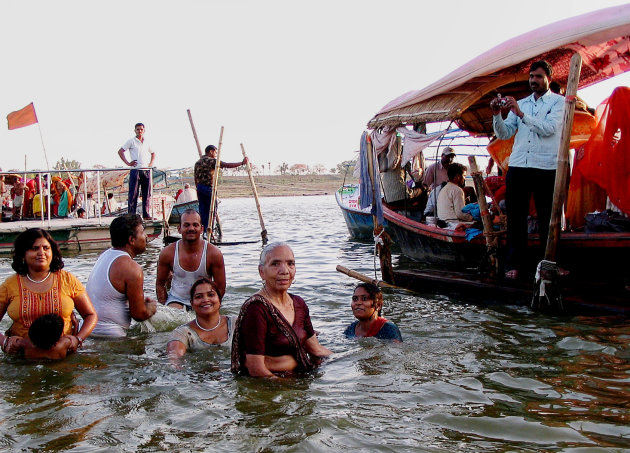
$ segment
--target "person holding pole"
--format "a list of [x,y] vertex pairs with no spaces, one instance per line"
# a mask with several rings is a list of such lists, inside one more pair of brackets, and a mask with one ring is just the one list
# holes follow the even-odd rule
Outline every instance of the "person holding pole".
[[[549,87],[553,73],[552,65],[542,59],[531,64],[529,71],[529,85],[533,92],[529,97],[516,101],[513,97],[495,98],[489,103],[493,114],[493,126],[495,134],[500,140],[506,140],[515,135],[515,140],[509,160],[509,167],[506,177],[507,243],[508,248],[505,266],[507,279],[518,279],[527,246],[527,219],[530,199],[533,193],[537,213],[542,257],[547,242],[552,206],[558,150],[560,143],[565,102],[563,97],[550,91]],[[502,111],[507,113],[507,118],[503,120]]]
[[[128,213],[132,214],[136,213],[138,193],[140,188],[142,195],[142,215],[145,220],[151,220],[152,216],[149,213],[152,183],[150,179],[150,170],[137,170],[140,168],[153,167],[155,158],[155,154],[147,140],[144,138],[145,126],[141,123],[135,124],[135,137],[130,139],[119,149],[118,154],[121,159],[127,166],[132,167],[129,176]],[[126,150],[130,152],[130,161],[125,156]]]
[[[216,165],[217,149],[215,145],[208,145],[205,149],[205,155],[200,158],[194,165],[194,181],[196,186],[199,205],[199,212],[204,230],[207,231],[212,195],[214,174]],[[220,162],[220,168],[236,168],[244,165],[248,162],[248,158],[244,157],[242,161],[236,163]]]

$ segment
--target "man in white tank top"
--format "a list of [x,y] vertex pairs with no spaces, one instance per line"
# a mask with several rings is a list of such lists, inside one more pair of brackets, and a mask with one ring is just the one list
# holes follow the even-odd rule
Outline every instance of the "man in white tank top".
[[116,337],[125,336],[132,320],[143,321],[151,317],[156,312],[157,304],[155,300],[144,296],[143,287],[143,271],[141,266],[132,259],[146,250],[146,236],[141,217],[135,214],[128,214],[114,219],[110,226],[110,236],[113,247],[107,250],[100,255],[90,275],[86,286],[87,292],[98,314],[98,322],[93,332],[95,336]]
[[[161,251],[158,262],[156,285],[156,290],[158,301],[171,307],[190,309],[191,305],[189,293],[193,283],[201,277],[208,277],[214,280],[218,286],[222,297],[225,292],[226,281],[223,255],[217,247],[202,239],[203,228],[200,215],[193,209],[187,209],[181,216],[178,230],[181,235],[182,239],[166,247]],[[171,286],[168,292],[166,286],[171,277]]]

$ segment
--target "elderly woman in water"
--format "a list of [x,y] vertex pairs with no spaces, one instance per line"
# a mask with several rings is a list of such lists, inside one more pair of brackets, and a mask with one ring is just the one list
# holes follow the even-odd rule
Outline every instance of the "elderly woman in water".
[[352,323],[346,328],[345,333],[346,337],[350,338],[357,337],[375,337],[380,339],[393,340],[397,342],[402,342],[402,336],[397,326],[392,322],[381,316],[383,304],[383,297],[380,288],[370,283],[359,283],[356,287],[353,293],[351,307],[354,315],[357,320]]
[[[82,346],[83,342],[91,333],[97,323],[97,315],[84,287],[76,277],[63,269],[64,265],[59,248],[48,232],[39,228],[33,228],[21,233],[15,240],[12,267],[17,273],[9,277],[0,285],[0,321],[7,313],[14,322],[5,334],[0,334],[0,343],[5,353],[17,353],[23,350],[23,340],[28,337],[29,328],[37,318],[50,313],[58,314],[63,319],[63,335],[69,339],[67,352],[73,352]],[[75,307],[84,320],[78,333],[73,331],[73,312]]]
[[206,349],[220,345],[230,346],[233,332],[233,319],[219,313],[221,305],[221,293],[217,284],[205,276],[194,282],[190,291],[191,306],[196,316],[194,320],[175,329],[167,346],[167,352],[170,358],[178,358],[184,355],[188,351]]
[[294,279],[296,270],[295,259],[292,249],[286,243],[273,243],[266,246],[260,256],[259,273],[263,281],[263,287],[243,304],[236,322],[232,350],[232,372],[261,377],[272,377],[277,373],[304,372],[313,369],[317,360],[333,353],[320,344],[312,326],[308,308],[303,299],[288,292]]

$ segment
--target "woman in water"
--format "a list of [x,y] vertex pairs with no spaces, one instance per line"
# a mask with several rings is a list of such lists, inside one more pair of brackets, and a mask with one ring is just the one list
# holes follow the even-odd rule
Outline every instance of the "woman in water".
[[[70,340],[68,352],[73,352],[80,348],[83,342],[91,333],[97,323],[97,315],[84,287],[76,277],[63,269],[64,265],[59,248],[48,232],[39,228],[33,228],[21,233],[15,240],[12,266],[16,273],[5,280],[0,287],[0,321],[7,313],[14,322],[5,334],[0,334],[0,344],[4,353],[19,353],[22,349],[22,340],[27,337],[31,324],[42,315],[56,312],[63,320],[63,335],[68,336]],[[73,333],[73,312],[75,307],[84,320],[79,332]]]
[[402,336],[397,326],[380,315],[383,305],[383,298],[381,290],[375,285],[368,283],[360,283],[356,287],[353,293],[351,307],[354,315],[357,320],[352,323],[346,328],[345,333],[346,337],[350,338],[357,337],[375,337],[380,339],[393,340],[398,342],[402,342]]
[[175,329],[167,345],[167,352],[170,357],[175,358],[182,357],[188,350],[200,350],[219,345],[229,346],[232,340],[233,326],[232,318],[220,314],[221,300],[220,292],[216,283],[206,277],[197,280],[192,286],[190,292],[191,306],[197,316],[194,320]]
[[318,359],[329,355],[333,352],[320,345],[311,323],[308,307],[302,298],[288,292],[294,279],[296,270],[294,254],[289,246],[283,243],[274,243],[266,246],[261,255],[259,265],[259,273],[263,281],[263,287],[243,304],[236,322],[232,350],[232,372],[261,377],[275,377],[274,373],[303,372],[313,369]]

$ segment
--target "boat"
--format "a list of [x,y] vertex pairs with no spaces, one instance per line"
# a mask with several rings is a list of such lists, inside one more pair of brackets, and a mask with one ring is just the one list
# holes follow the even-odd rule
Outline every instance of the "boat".
[[[342,213],[350,235],[352,239],[363,241],[373,241],[373,235],[374,225],[373,218],[370,207],[361,209],[359,205],[359,184],[344,184],[340,189],[336,191],[335,196],[336,201]],[[386,222],[383,227],[387,228]]]
[[177,203],[173,204],[171,210],[170,215],[168,218],[168,223],[171,225],[179,225],[181,216],[186,209],[193,209],[199,213],[199,204],[198,200],[194,200],[189,202],[181,203]]
[[[630,70],[630,5],[621,5],[578,16],[545,26],[510,40],[488,51],[424,89],[406,93],[385,105],[367,124],[376,133],[426,130],[433,126],[439,130],[435,136],[437,144],[453,125],[476,137],[486,137],[489,153],[503,170],[512,145],[493,141],[492,115],[489,103],[498,93],[520,99],[532,94],[528,84],[528,68],[533,61],[548,60],[554,68],[554,80],[566,86],[569,76],[570,60],[576,52],[582,57],[583,63],[578,82],[578,90]],[[487,250],[485,238],[480,236],[468,241],[465,232],[444,229],[426,223],[416,214],[407,210],[396,209],[383,205],[383,212],[394,240],[404,255],[423,264],[394,272],[395,283],[410,288],[437,288],[451,290],[476,288],[495,289],[494,293],[522,294],[531,301],[532,285],[522,289],[519,284],[501,279],[488,280],[481,267]],[[576,299],[605,299],[609,294],[613,305],[625,311],[630,308],[630,292],[624,287],[630,274],[630,265],[627,259],[630,248],[630,232],[589,232],[583,229],[561,231],[558,244],[558,256],[562,265],[571,273],[560,282],[564,293],[576,293]],[[576,111],[570,143],[575,149],[587,143],[596,122],[590,121],[586,113]],[[539,238],[537,234],[529,234],[529,250],[536,250]],[[593,283],[600,292],[583,289],[587,283]],[[537,263],[533,256],[528,258],[534,271]],[[499,251],[505,239],[500,236]],[[627,177],[622,183],[628,188]]]
[[[109,227],[114,218],[119,215],[126,213],[126,208],[116,212],[105,215],[98,214],[95,218],[88,213],[88,218],[57,218],[47,216],[0,223],[0,254],[7,254],[12,252],[14,242],[18,235],[27,229],[39,227],[49,232],[53,238],[58,244],[61,250],[77,252],[103,250],[111,246]],[[79,179],[81,182],[79,191],[85,194],[89,192],[98,194],[95,201],[97,207],[101,202],[100,194],[121,186],[129,171],[117,169],[77,169],[73,170],[63,170],[64,174],[78,173],[82,175]],[[143,221],[148,243],[164,233],[164,223],[163,219],[169,216],[173,198],[168,195],[155,192],[152,197],[151,208],[154,219]],[[27,171],[6,173],[0,172],[0,176],[13,175],[37,175],[43,179],[46,174],[50,181],[53,172],[43,171]],[[49,205],[46,212],[50,212]],[[155,188],[160,187],[159,182]]]

